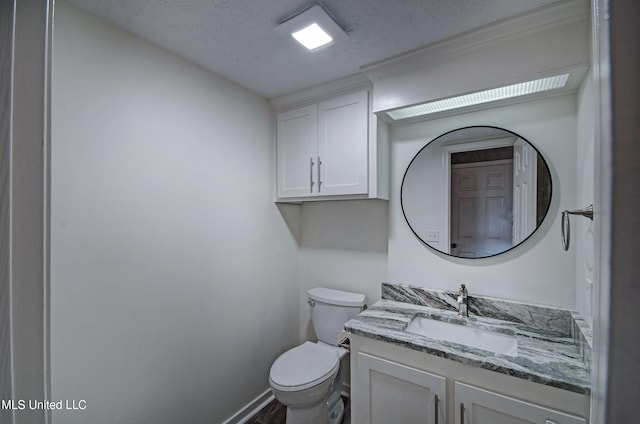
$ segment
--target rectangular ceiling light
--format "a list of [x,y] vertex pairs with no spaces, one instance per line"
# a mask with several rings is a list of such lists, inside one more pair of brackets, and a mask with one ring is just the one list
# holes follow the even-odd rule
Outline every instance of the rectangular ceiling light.
[[562,88],[566,85],[570,74],[569,73],[511,85],[463,95],[435,101],[399,109],[386,112],[388,116],[395,120],[405,119],[450,110],[527,95]]
[[334,39],[320,27],[317,23],[314,23],[302,29],[291,34],[295,39],[305,47],[310,50],[312,50],[327,44],[331,42]]
[[321,6],[317,4],[280,22],[275,30],[287,37],[292,37],[309,50],[314,50],[327,45],[338,39],[346,38],[347,34],[325,10]]

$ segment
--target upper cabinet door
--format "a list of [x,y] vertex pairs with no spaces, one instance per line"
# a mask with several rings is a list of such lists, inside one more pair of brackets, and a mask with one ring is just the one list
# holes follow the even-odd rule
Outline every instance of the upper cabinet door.
[[317,195],[316,179],[317,171],[317,105],[311,105],[294,110],[278,114],[277,121],[277,185],[279,198],[302,197]]
[[363,91],[326,101],[318,104],[318,162],[317,175],[318,181],[317,194],[322,196],[364,194],[368,193],[368,91]]

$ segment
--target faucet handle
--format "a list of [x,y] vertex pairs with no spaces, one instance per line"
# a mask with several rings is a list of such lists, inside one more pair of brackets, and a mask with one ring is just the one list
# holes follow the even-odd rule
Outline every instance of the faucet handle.
[[458,304],[458,316],[468,317],[468,292],[465,284],[461,284],[460,287],[457,300]]

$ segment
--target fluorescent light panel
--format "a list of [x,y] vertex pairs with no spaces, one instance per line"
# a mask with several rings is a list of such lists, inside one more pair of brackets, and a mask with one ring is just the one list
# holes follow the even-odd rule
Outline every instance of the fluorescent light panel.
[[309,50],[312,50],[327,44],[334,40],[334,39],[316,23],[312,24],[291,34],[296,40]]
[[566,84],[570,75],[569,73],[525,82],[450,98],[394,110],[387,112],[388,116],[395,120],[405,119],[434,113],[481,104],[516,97],[547,91],[564,87]]
[[310,50],[314,50],[335,41],[346,38],[347,34],[325,10],[317,4],[279,23],[275,30],[288,38],[292,37]]

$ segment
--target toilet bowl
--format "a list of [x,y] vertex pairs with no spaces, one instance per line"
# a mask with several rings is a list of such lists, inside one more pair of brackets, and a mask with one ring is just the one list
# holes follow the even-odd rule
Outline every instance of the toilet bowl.
[[287,406],[286,424],[336,424],[341,421],[344,410],[344,404],[341,397],[342,383],[341,361],[349,352],[337,345],[337,339],[346,322],[362,310],[365,299],[364,295],[323,288],[316,288],[308,291],[310,305],[312,309],[312,322],[319,340],[315,343],[308,341],[281,354],[274,362],[270,371],[269,382],[276,399]]
[[306,423],[337,423],[342,417],[343,405],[340,396],[341,384],[340,359],[347,355],[346,350],[320,342],[316,343],[306,342],[301,345],[287,351],[278,357],[271,368],[269,380],[274,395],[279,401],[287,406],[287,424]]

